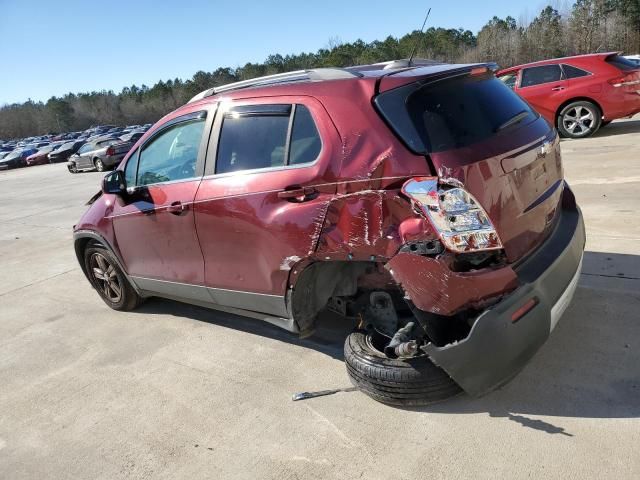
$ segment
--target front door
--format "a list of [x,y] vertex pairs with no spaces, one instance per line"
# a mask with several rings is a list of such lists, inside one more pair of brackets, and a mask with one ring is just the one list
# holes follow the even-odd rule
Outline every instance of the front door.
[[314,251],[328,203],[336,189],[328,164],[340,140],[322,105],[308,97],[280,97],[250,104],[245,102],[227,106],[217,117],[207,159],[206,175],[197,194],[195,208],[197,230],[205,260],[205,282],[213,299],[222,305],[286,317],[285,295],[291,267]]
[[128,158],[125,169],[128,194],[118,199],[114,209],[113,220],[116,241],[128,273],[143,290],[189,297],[199,297],[188,288],[179,287],[180,284],[202,285],[204,281],[204,263],[194,224],[194,199],[201,181],[208,135],[212,121],[213,112],[199,110],[170,120],[156,129],[155,133]]

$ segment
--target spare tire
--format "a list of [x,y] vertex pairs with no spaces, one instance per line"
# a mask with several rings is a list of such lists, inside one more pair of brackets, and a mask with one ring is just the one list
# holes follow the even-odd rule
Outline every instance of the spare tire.
[[365,331],[355,331],[347,337],[344,347],[344,356],[348,374],[353,384],[372,398],[382,403],[399,406],[416,406],[427,405],[448,399],[460,393],[461,389],[447,374],[444,370],[438,367],[425,355],[401,359],[391,359],[375,347],[370,334]]

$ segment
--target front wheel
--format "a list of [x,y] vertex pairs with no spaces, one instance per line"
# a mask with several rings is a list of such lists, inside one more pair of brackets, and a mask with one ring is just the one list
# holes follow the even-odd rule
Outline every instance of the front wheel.
[[131,285],[120,268],[115,258],[107,249],[97,246],[93,246],[86,249],[84,257],[85,263],[85,268],[91,283],[105,303],[114,310],[126,311],[134,309],[142,303],[142,299]]
[[557,127],[562,136],[575,139],[588,137],[594,133],[601,127],[602,115],[597,105],[587,101],[577,101],[569,104],[562,109],[558,116],[557,123]]
[[348,374],[353,384],[365,393],[377,401],[387,404],[401,406],[414,406],[427,405],[448,399],[460,393],[461,389],[442,369],[438,367],[425,355],[407,358],[388,358],[376,345],[375,338],[366,331],[355,331],[347,337],[344,347],[344,357]]
[[67,165],[67,167],[70,173],[74,174],[78,173],[78,170],[76,165],[75,163],[73,164]]

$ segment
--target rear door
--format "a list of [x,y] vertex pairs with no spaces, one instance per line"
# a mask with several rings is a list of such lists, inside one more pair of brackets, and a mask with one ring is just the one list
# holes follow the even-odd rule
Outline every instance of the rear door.
[[219,304],[282,316],[287,316],[285,298],[288,278],[293,265],[314,251],[328,203],[336,189],[334,172],[331,168],[331,158],[338,158],[340,141],[334,126],[320,103],[308,97],[276,97],[228,104],[217,118],[207,160],[206,175],[198,192],[195,205],[196,225],[205,261],[205,281],[214,300]]
[[172,119],[162,125],[128,158],[124,169],[128,194],[117,198],[112,218],[118,247],[123,258],[128,272],[142,289],[167,294],[179,294],[183,297],[198,298],[202,290],[191,285],[202,286],[204,279],[204,262],[195,230],[193,202],[202,177],[207,142],[214,111],[202,109]]
[[556,64],[523,68],[520,77],[519,85],[516,90],[526,100],[553,125],[555,124],[555,116],[557,108],[568,98],[567,88],[569,87],[569,83],[564,76],[560,65]]

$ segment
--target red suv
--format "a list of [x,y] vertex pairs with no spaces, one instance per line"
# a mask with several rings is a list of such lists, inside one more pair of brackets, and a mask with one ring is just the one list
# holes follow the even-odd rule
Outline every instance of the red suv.
[[614,53],[583,55],[549,60],[513,67],[499,71],[496,76],[525,99],[566,137],[573,138],[583,138],[592,134],[615,119],[632,116],[640,112],[640,68],[633,61]]
[[545,120],[493,75],[487,65],[419,64],[397,61],[385,64],[339,69],[316,69],[276,75],[210,89],[155,124],[133,147],[116,171],[109,173],[89,209],[74,228],[75,252],[85,274],[106,304],[117,310],[133,309],[149,296],[163,297],[258,318],[304,336],[312,333],[323,310],[337,312],[356,329],[345,340],[345,359],[351,380],[373,398],[390,404],[415,405],[441,400],[462,390],[474,395],[485,393],[513,377],[543,344],[571,300],[578,279],[585,239],[582,217],[563,175],[558,136]]

